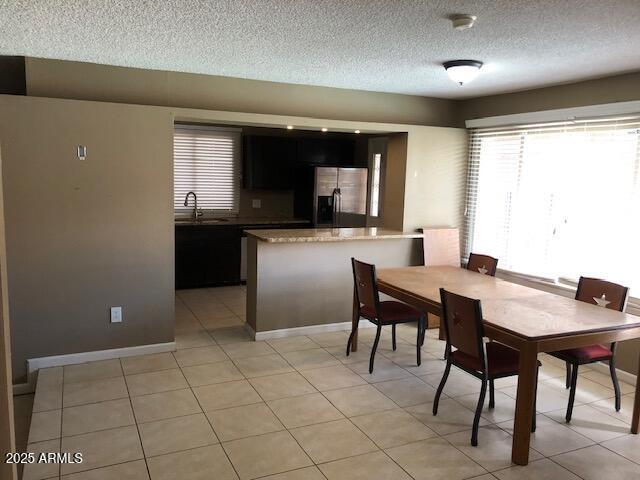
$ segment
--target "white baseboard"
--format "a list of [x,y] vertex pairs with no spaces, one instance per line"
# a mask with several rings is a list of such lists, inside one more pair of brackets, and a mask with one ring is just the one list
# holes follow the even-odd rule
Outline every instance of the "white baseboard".
[[[630,373],[616,368],[616,373],[619,380],[628,383],[632,385],[636,385],[637,380],[637,376]],[[597,362],[589,365],[590,367],[599,372],[609,375],[610,373],[609,369],[609,365],[601,362]]]
[[[246,324],[246,328],[256,341],[293,336],[314,334],[338,331],[351,330],[352,326],[352,322],[339,322],[335,323],[314,325],[281,329],[268,331],[254,332],[252,327]],[[360,322],[359,329],[372,327],[376,326],[366,322]]]
[[32,384],[34,380],[34,375],[39,369],[51,367],[77,364],[95,361],[149,354],[176,351],[176,346],[175,342],[152,344],[96,351],[85,352],[36,358],[27,360],[27,372],[28,384]]

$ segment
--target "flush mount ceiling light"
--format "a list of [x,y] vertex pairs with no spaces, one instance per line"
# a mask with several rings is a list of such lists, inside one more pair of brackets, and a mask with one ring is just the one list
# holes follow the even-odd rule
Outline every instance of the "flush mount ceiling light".
[[468,83],[475,79],[478,75],[483,63],[475,60],[455,60],[444,62],[443,65],[447,72],[447,73],[452,80],[461,85]]
[[463,30],[469,29],[473,27],[477,17],[473,15],[463,14],[450,15],[449,19],[451,20],[453,28],[458,31]]

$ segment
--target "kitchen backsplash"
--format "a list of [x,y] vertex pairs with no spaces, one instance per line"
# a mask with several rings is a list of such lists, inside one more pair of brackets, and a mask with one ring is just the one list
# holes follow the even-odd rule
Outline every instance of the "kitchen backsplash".
[[[293,218],[294,195],[292,191],[249,189],[241,189],[240,194],[240,217],[250,217],[289,218]],[[253,205],[257,203],[261,206],[258,208]]]

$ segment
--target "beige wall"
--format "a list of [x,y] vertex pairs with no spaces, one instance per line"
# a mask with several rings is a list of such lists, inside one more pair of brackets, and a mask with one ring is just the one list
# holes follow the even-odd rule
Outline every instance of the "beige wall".
[[410,127],[407,134],[398,134],[389,136],[383,210],[384,225],[388,228],[409,231],[413,231],[425,227],[448,226],[461,227],[463,222],[464,203],[466,184],[468,135],[465,129],[415,129]]
[[616,358],[617,368],[621,369],[630,373],[637,375],[639,367],[640,349],[640,339],[635,339],[622,342],[619,344]]
[[629,101],[640,100],[640,72],[550,87],[506,94],[488,96],[459,102],[458,114],[461,126],[469,119],[546,110],[602,104]]
[[27,58],[26,64],[27,84],[27,94],[36,96],[203,109],[274,114],[361,121],[443,126],[456,126],[457,119],[454,101],[424,97],[251,80],[226,77],[118,67],[68,61]]
[[[10,322],[9,317],[6,260],[4,214],[2,195],[2,185],[0,181],[0,455],[16,451],[12,383]],[[0,478],[10,480],[17,478],[16,465],[5,463],[3,460],[0,464]],[[0,143],[0,166],[2,154]]]
[[[44,99],[29,97],[0,96],[0,138],[3,162],[3,176],[14,381],[25,381],[25,360],[30,358],[172,341],[174,316],[174,257],[172,189],[172,117],[166,109],[103,103]],[[110,325],[109,306],[123,306],[124,323]],[[89,155],[84,162],[76,159],[77,144],[87,145]]]
[[[169,341],[173,338],[173,281],[174,269],[172,185],[172,127],[174,120],[277,127],[289,124],[315,129],[324,124],[333,130],[397,133],[402,140],[396,157],[398,163],[389,180],[400,186],[407,181],[403,162],[430,172],[451,164],[449,152],[464,148],[466,133],[461,129],[248,113],[130,105],[30,97],[0,96],[0,140],[4,156],[3,172],[12,327],[14,382],[25,381],[25,360],[30,358]],[[393,204],[424,210],[420,224],[438,221],[452,211],[460,211],[460,205],[431,204],[414,206],[414,195],[405,196],[404,188],[385,192]],[[109,306],[124,306],[124,324],[109,324]],[[76,144],[87,144],[89,157],[83,163],[75,158]],[[284,203],[284,199],[271,199],[271,208]],[[429,145],[429,155],[422,155],[420,145]]]
[[413,230],[424,227],[450,226],[461,227],[463,222],[464,204],[466,189],[467,159],[467,131],[460,129],[441,129],[429,131],[419,135],[409,131],[410,141],[407,146],[407,156],[404,192],[404,230]]
[[386,169],[384,184],[383,211],[383,223],[385,227],[398,230],[403,230],[404,218],[405,185],[406,177],[407,151],[408,133],[400,133],[388,136]]

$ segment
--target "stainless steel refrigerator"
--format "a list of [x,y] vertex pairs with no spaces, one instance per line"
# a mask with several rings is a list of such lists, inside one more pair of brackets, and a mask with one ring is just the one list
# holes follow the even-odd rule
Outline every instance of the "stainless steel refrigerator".
[[315,227],[365,227],[367,218],[366,214],[367,204],[368,168],[315,167],[314,178],[314,197],[313,222]]

